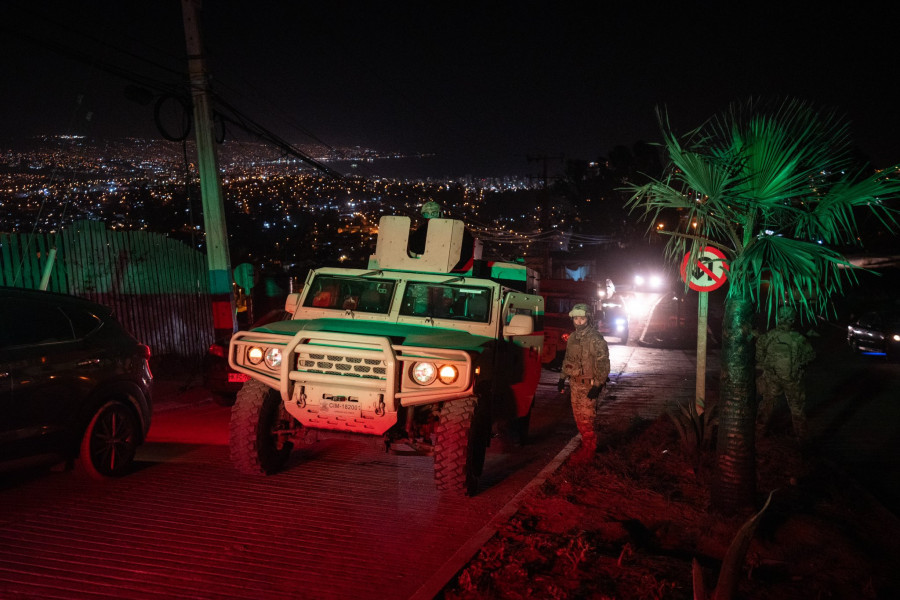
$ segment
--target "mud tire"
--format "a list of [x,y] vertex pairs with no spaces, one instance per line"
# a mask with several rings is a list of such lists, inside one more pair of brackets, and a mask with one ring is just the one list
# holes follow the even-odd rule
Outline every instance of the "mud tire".
[[284,410],[280,396],[275,390],[260,382],[252,380],[244,383],[238,393],[232,409],[230,423],[230,457],[236,469],[243,474],[264,475],[272,474],[283,468],[291,453],[294,445],[289,442],[283,442],[279,445],[278,431],[288,428],[291,424],[291,417]]
[[486,450],[490,436],[490,427],[485,406],[480,406],[477,398],[471,397],[444,403],[439,412],[439,420],[435,430],[434,461],[434,470],[436,486],[439,490],[454,493],[464,493],[470,496],[477,494],[478,481],[483,469]]

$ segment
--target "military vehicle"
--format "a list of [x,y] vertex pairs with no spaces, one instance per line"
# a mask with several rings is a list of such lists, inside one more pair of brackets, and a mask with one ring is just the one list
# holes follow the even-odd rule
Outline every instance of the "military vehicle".
[[543,337],[543,304],[537,274],[520,263],[481,260],[480,245],[457,219],[428,219],[423,253],[410,252],[410,218],[385,215],[380,221],[376,249],[366,269],[321,267],[310,272],[301,293],[288,296],[286,307],[293,318],[234,334],[229,347],[229,365],[250,378],[239,391],[230,418],[230,455],[238,471],[250,474],[271,474],[285,467],[293,449],[323,437],[351,435],[372,437],[389,452],[432,455],[437,488],[451,492],[476,493],[488,446],[495,433],[511,442],[525,440],[540,374]]

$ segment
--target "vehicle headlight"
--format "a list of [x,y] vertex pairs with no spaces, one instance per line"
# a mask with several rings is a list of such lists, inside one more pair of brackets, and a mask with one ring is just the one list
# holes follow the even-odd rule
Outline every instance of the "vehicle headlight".
[[248,348],[246,356],[248,362],[252,365],[258,365],[263,359],[265,354],[263,348],[254,346]]
[[895,342],[900,342],[900,334],[893,334],[892,338],[891,339]]
[[268,368],[273,370],[277,370],[281,364],[282,356],[281,352],[279,348],[269,348],[265,353],[265,363]]
[[433,363],[419,362],[413,365],[411,373],[413,381],[421,385],[428,385],[435,381],[437,377],[437,368]]
[[457,380],[459,373],[456,367],[452,365],[442,365],[438,371],[438,377],[441,382],[448,385],[453,383]]

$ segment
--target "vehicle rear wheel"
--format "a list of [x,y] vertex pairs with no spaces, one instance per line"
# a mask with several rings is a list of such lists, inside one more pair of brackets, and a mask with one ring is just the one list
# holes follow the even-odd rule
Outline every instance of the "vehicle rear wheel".
[[463,492],[470,496],[477,493],[478,479],[482,472],[486,450],[490,436],[490,426],[486,406],[479,406],[478,398],[470,397],[444,403],[440,411],[438,423],[435,429],[434,462],[435,479],[438,490],[452,492]]
[[132,464],[140,441],[140,425],[134,411],[121,400],[110,400],[104,404],[94,413],[85,430],[80,445],[79,468],[89,476],[96,479],[121,476],[127,472]]
[[287,441],[280,434],[290,429],[292,418],[284,410],[280,395],[272,388],[256,380],[252,380],[244,383],[237,395],[231,414],[229,447],[231,459],[237,470],[246,474],[272,474],[281,469],[287,461],[293,448],[293,444]]

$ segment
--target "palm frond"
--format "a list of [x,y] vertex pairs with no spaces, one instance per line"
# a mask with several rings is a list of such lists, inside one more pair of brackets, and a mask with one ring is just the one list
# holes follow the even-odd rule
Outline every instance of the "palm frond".
[[840,294],[846,285],[856,280],[855,269],[840,253],[820,244],[774,235],[761,235],[731,262],[729,277],[731,284],[730,293],[751,299],[765,308],[770,319],[778,305],[787,304],[795,307],[803,315],[808,318],[827,310],[827,300],[835,294]]
[[797,237],[813,240],[820,240],[829,244],[855,244],[855,233],[858,229],[855,217],[855,210],[865,209],[872,214],[890,231],[896,231],[898,227],[897,215],[900,211],[885,204],[881,198],[900,195],[900,178],[887,178],[879,174],[855,181],[843,180],[830,187],[822,197],[811,201],[812,209],[798,215],[793,234]]

